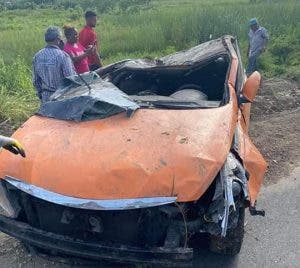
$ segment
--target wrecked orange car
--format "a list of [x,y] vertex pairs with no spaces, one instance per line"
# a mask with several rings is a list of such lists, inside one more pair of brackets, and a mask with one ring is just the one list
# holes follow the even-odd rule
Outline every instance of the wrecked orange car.
[[180,265],[190,262],[193,256],[192,238],[204,233],[209,236],[209,246],[212,251],[233,255],[239,253],[243,238],[245,208],[249,207],[251,215],[265,214],[255,208],[256,201],[266,169],[266,162],[248,136],[249,121],[251,104],[260,85],[260,75],[256,72],[247,78],[244,72],[237,42],[232,36],[226,36],[178,53],[154,60],[126,60],[110,65],[92,73],[66,79],[64,87],[53,95],[51,101],[43,104],[38,113],[30,118],[13,135],[26,147],[27,159],[22,159],[2,151],[0,155],[0,208],[0,230],[38,248],[50,249],[60,253],[92,259],[106,259],[114,261]]

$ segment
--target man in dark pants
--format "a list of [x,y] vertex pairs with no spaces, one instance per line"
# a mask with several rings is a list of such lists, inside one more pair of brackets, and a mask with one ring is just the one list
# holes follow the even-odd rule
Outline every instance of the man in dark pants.
[[94,47],[96,48],[96,53],[92,53],[94,54],[88,56],[88,62],[90,70],[90,71],[94,71],[103,66],[102,65],[101,59],[99,53],[97,49],[98,44],[97,35],[94,29],[96,27],[97,21],[97,16],[95,12],[91,11],[87,11],[85,14],[86,26],[80,31],[79,36],[79,43],[84,47],[87,49]]
[[257,61],[260,55],[265,51],[269,38],[269,36],[267,30],[263,27],[259,26],[258,22],[256,18],[252,18],[249,22],[250,30],[248,35],[249,39],[249,43],[247,55],[248,57],[248,63],[247,70],[246,72],[248,76],[252,74],[253,72],[257,70]]

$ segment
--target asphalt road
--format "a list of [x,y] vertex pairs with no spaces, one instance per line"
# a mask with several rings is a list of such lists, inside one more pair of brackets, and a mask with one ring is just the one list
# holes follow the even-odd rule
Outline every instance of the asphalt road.
[[[247,215],[245,228],[246,230],[243,247],[241,252],[236,258],[223,257],[219,255],[213,254],[205,250],[195,253],[194,268],[209,267],[286,267],[300,267],[300,236],[299,203],[300,167],[298,167],[289,178],[283,178],[276,183],[268,186],[264,186],[259,198],[258,208],[262,208],[266,210],[266,217],[254,216]],[[47,267],[71,268],[78,267],[120,267],[119,265],[115,266],[107,265],[70,265],[63,260],[44,258],[28,255],[18,241],[5,235],[0,233],[0,268]]]
[[242,249],[239,255],[235,258],[221,257],[217,255],[202,251],[195,259],[194,268],[205,267],[235,267],[244,268],[253,267],[300,267],[300,217],[299,213],[300,195],[300,167],[297,167],[289,178],[281,179],[278,183],[264,187],[259,197],[258,209],[263,208],[267,212],[265,217],[247,215],[244,241]]

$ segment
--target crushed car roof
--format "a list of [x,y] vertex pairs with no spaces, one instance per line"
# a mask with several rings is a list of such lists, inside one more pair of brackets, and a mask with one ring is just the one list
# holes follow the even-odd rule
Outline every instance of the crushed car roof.
[[[119,113],[126,112],[129,117],[133,112],[140,107],[136,100],[122,91],[112,83],[111,78],[113,74],[129,70],[138,72],[148,70],[160,72],[165,71],[170,72],[177,69],[181,70],[186,68],[190,68],[198,63],[206,61],[216,56],[228,53],[225,44],[224,39],[230,39],[233,37],[228,36],[204,43],[187,50],[183,51],[154,60],[144,59],[126,60],[109,65],[99,70],[100,77],[95,73],[90,73],[66,78],[60,90],[53,94],[51,101],[42,104],[38,113],[40,115],[57,119],[66,120],[83,121],[97,119],[102,119]],[[202,107],[207,108],[218,106],[218,103],[210,103],[203,101],[200,103],[185,103],[192,108]],[[175,106],[182,107],[181,103],[173,103],[171,107],[176,108]]]

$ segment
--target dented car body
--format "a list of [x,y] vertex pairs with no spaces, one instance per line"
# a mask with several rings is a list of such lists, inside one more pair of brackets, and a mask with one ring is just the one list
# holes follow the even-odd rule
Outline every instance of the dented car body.
[[247,79],[244,73],[237,43],[233,37],[225,36],[220,38],[157,60],[127,60],[104,67],[98,71],[99,77],[76,77],[63,89],[55,94],[50,102],[41,107],[39,114],[31,117],[13,136],[22,142],[27,150],[27,156],[25,160],[4,152],[0,152],[0,208],[0,230],[38,248],[53,249],[60,253],[94,259],[105,259],[117,261],[180,265],[190,262],[193,257],[193,249],[190,242],[194,236],[204,233],[208,234],[212,251],[228,254],[237,254],[242,244],[245,208],[249,206],[251,214],[263,214],[254,208],[266,169],[266,162],[248,136],[251,103],[259,87],[260,76],[257,72]]

